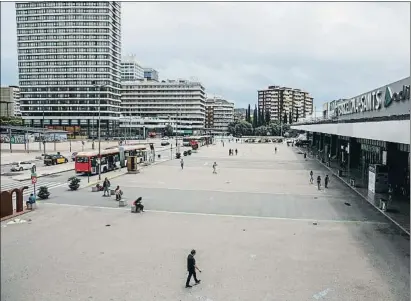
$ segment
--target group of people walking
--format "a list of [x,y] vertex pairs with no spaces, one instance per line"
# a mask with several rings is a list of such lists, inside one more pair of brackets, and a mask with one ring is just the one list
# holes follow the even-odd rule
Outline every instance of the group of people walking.
[[233,150],[235,149],[229,149],[229,156],[233,156],[235,151],[235,155],[239,154],[238,153],[238,150],[237,149]]
[[[320,175],[318,175],[317,178],[317,185],[319,191],[321,188],[321,182],[322,180]],[[326,177],[324,179],[324,187],[327,188],[328,188],[329,181],[329,177],[327,174]],[[310,184],[313,184],[314,180],[313,176],[314,176],[312,169],[310,172]]]

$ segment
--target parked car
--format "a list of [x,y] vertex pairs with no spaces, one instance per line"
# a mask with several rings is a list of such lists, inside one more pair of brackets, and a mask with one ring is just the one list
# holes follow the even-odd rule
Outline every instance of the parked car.
[[76,156],[78,152],[73,152],[71,156],[73,162],[74,161],[76,160]]
[[11,171],[17,171],[30,170],[35,164],[31,162],[25,161],[19,161],[17,162],[13,162],[11,167]]
[[162,140],[161,142],[161,146],[166,146],[170,144],[171,143],[167,140]]
[[60,164],[69,162],[67,161],[69,160],[65,157],[59,154],[55,154],[57,155],[46,155],[44,159],[44,163],[46,166]]

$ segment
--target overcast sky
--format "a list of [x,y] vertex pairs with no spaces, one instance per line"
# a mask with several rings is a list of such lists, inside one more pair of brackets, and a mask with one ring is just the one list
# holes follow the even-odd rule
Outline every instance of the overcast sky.
[[[143,66],[152,67],[158,70],[161,78],[195,78],[201,81],[209,94],[217,94],[235,102],[237,107],[246,107],[248,103],[255,104],[257,99],[257,90],[265,88],[269,85],[281,85],[304,89],[311,93],[317,106],[329,100],[353,96],[403,78],[410,75],[410,3],[122,3],[122,26],[123,54],[136,54]],[[14,3],[1,3],[1,85],[18,84],[15,15]]]

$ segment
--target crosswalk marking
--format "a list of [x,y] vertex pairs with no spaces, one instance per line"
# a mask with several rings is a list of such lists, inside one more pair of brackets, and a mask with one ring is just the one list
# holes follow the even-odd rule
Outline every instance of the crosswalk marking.
[[[24,181],[22,182],[18,182],[14,183],[12,182],[6,183],[1,185],[1,191],[10,190],[10,189],[19,188],[24,186],[28,186],[29,188],[30,189],[26,189],[23,193],[24,196],[26,196],[33,192],[33,184],[29,181]],[[68,183],[54,182],[40,182],[36,184],[36,190],[38,193],[39,187],[44,186],[48,187],[49,190],[55,188],[62,186],[67,184]],[[13,194],[13,199],[15,196],[15,194]]]

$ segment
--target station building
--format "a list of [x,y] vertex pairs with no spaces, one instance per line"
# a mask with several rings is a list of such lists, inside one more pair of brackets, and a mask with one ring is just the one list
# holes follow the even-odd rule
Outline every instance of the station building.
[[349,99],[341,99],[327,103],[324,107],[323,117],[299,122],[294,124],[291,128],[307,132],[310,148],[315,152],[325,161],[334,160],[350,171],[361,173],[363,179],[368,180],[368,189],[373,192],[379,192],[384,193],[388,191],[388,183],[395,187],[404,187],[409,197],[410,146],[410,77],[372,90]]

